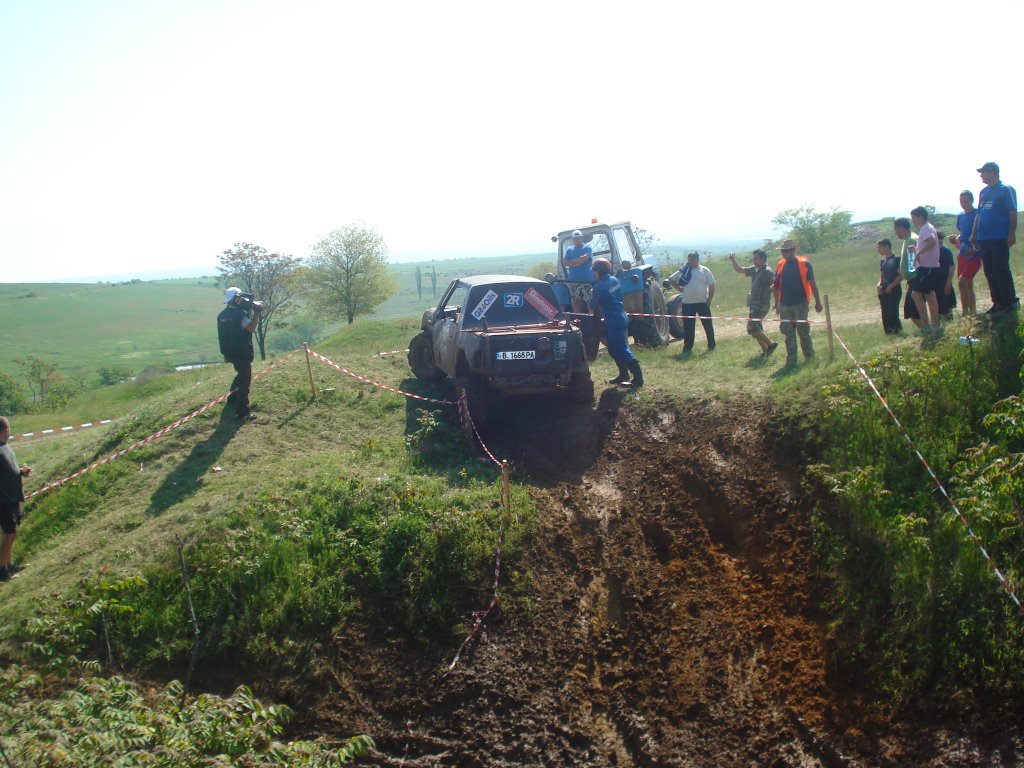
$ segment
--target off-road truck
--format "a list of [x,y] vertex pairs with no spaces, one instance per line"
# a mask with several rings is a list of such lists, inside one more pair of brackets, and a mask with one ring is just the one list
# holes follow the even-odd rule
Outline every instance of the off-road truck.
[[449,376],[454,382],[459,399],[464,401],[460,409],[462,427],[471,441],[475,438],[467,414],[479,430],[486,426],[488,403],[502,398],[563,393],[574,402],[593,402],[594,388],[579,328],[560,309],[549,282],[521,276],[492,274],[459,278],[451,282],[437,306],[423,313],[420,333],[411,340],[407,359],[418,380],[437,381]]

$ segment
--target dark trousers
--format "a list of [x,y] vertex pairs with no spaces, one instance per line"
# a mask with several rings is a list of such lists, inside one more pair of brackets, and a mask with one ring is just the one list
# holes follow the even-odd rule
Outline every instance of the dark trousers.
[[682,313],[684,351],[692,349],[695,338],[695,320],[694,315],[704,316],[701,320],[707,339],[709,349],[715,348],[715,340],[713,324],[710,318],[711,311],[707,302],[700,303],[681,303],[681,315]]
[[900,318],[900,313],[902,294],[902,286],[899,285],[889,293],[883,293],[878,297],[880,303],[883,329],[886,334],[894,334],[902,332],[902,326]]
[[997,240],[978,240],[976,244],[982,260],[985,276],[988,283],[992,299],[994,305],[1003,308],[1008,308],[1017,303],[1018,299],[1016,293],[1013,277],[1009,265],[1010,248],[1006,238]]
[[238,415],[245,416],[250,412],[249,397],[251,381],[252,361],[234,359],[229,360],[235,369],[236,374],[231,385],[232,393],[229,397],[229,402],[234,401]]

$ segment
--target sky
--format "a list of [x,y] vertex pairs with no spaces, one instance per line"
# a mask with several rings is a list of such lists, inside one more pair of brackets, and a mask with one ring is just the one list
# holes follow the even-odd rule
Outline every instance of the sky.
[[520,0],[514,3],[385,0],[0,0],[0,282],[33,282],[190,268],[209,275],[219,253],[241,241],[302,258],[333,229],[351,224],[373,227],[384,238],[392,260],[547,252],[552,234],[591,222],[631,220],[668,244],[694,239],[778,236],[770,221],[779,210],[806,205],[851,210],[855,221],[904,214],[919,204],[954,212],[960,189],[982,187],[975,167],[998,161],[1005,183],[1023,187],[1020,81],[1024,2],[986,2],[715,2]]

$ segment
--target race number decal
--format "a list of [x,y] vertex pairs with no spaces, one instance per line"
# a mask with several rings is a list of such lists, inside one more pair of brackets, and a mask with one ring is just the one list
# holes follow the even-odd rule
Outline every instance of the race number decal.
[[504,294],[503,299],[503,305],[505,308],[516,309],[521,309],[524,305],[523,301],[524,299],[522,292],[509,292]]
[[475,319],[480,320],[487,312],[498,297],[498,294],[492,290],[488,290],[487,292],[472,312],[470,313]]
[[524,297],[526,301],[549,320],[552,320],[558,313],[558,309],[549,302],[534,288],[530,288],[526,292]]

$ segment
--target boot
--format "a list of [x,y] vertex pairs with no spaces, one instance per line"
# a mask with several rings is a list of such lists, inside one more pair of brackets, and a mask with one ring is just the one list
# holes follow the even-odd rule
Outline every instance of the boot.
[[626,366],[623,362],[616,361],[618,368],[618,376],[608,380],[608,383],[617,385],[628,384],[629,380],[629,373]]
[[628,370],[633,376],[632,380],[624,385],[634,388],[639,388],[643,386],[644,382],[639,361],[633,360],[628,363]]

